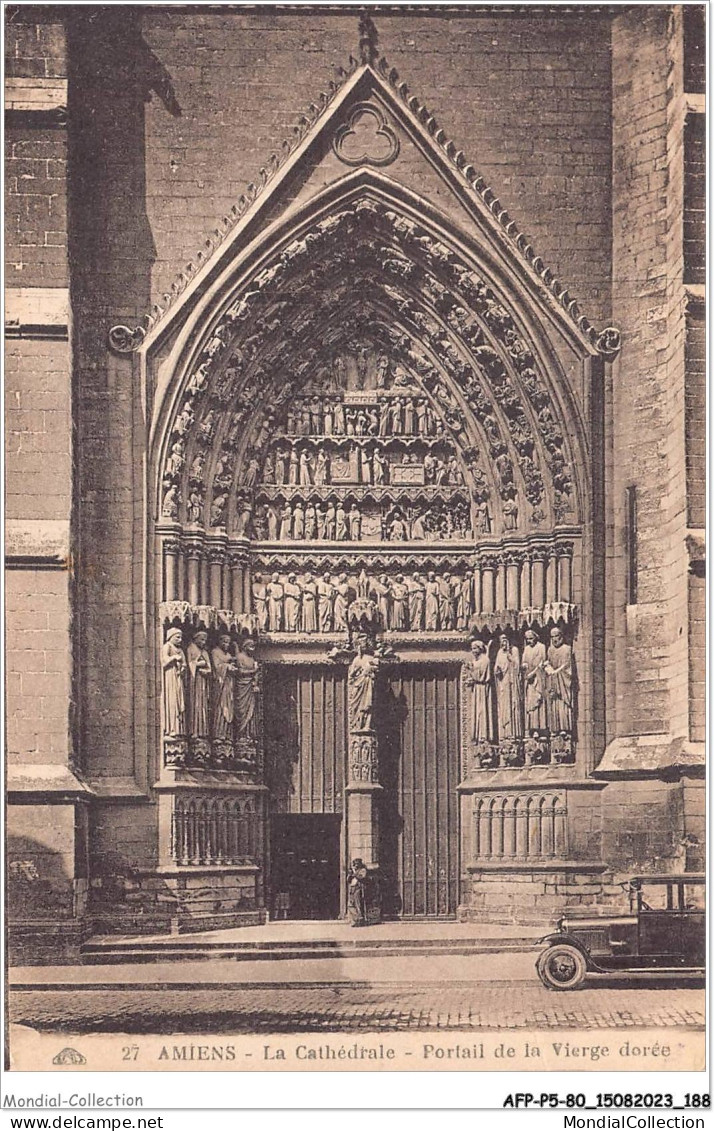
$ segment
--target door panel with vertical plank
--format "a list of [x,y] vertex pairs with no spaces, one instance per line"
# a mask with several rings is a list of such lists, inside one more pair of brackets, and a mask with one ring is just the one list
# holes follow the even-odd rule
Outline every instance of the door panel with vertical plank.
[[458,797],[456,792],[459,776],[458,676],[454,666],[407,667],[387,681],[380,744],[381,781],[384,787],[381,827],[381,859],[384,878],[384,907],[387,914],[418,918],[450,917],[458,905]]

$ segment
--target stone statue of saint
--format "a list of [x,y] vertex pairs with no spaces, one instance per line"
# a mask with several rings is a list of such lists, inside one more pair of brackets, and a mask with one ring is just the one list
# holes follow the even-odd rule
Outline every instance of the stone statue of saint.
[[386,574],[381,574],[379,578],[371,581],[370,592],[370,596],[376,603],[382,628],[386,629],[390,627],[390,618],[389,613],[390,607],[389,600],[390,594],[389,579]]
[[178,518],[178,505],[180,496],[178,486],[172,483],[168,488],[164,495],[162,503],[162,517],[172,519]]
[[386,476],[387,460],[378,449],[375,449],[372,460],[373,476],[375,485],[381,485],[385,482]]
[[350,541],[360,541],[361,537],[361,528],[362,518],[361,513],[356,503],[353,503],[348,516],[349,534]]
[[464,664],[462,670],[462,680],[464,688],[469,696],[467,700],[468,736],[470,741],[475,743],[482,740],[491,741],[493,734],[491,698],[491,668],[486,647],[482,641],[475,639],[471,641],[469,658]]
[[292,535],[292,510],[290,505],[287,501],[282,508],[280,516],[279,541],[287,541],[291,539]]
[[476,512],[476,529],[477,533],[491,533],[491,519],[488,504],[485,500],[481,500],[477,505]]
[[258,733],[256,716],[259,691],[259,666],[254,657],[255,644],[250,636],[239,640],[237,654],[235,660],[235,705],[236,735],[237,739],[257,739]]
[[547,725],[546,698],[546,677],[545,673],[546,655],[546,648],[532,629],[527,629],[524,636],[525,644],[522,655],[522,664],[526,726],[526,730],[544,729]]
[[302,586],[302,631],[306,633],[312,633],[317,631],[317,587],[311,573],[307,572],[304,576]]
[[348,670],[348,714],[350,731],[373,731],[373,720],[375,684],[380,661],[368,652],[368,637],[359,634],[355,639],[356,654]]
[[255,573],[252,586],[253,609],[257,618],[260,632],[268,631],[268,591],[260,573]]
[[426,597],[425,608],[425,627],[427,631],[436,631],[439,629],[440,615],[440,587],[434,572],[429,572],[425,588]]
[[501,634],[500,645],[494,665],[497,695],[499,738],[503,739],[523,737],[523,700],[520,663],[520,659],[517,649],[512,647],[507,635]]
[[506,499],[502,505],[502,510],[504,522],[504,531],[512,531],[517,529],[518,521],[518,507],[516,503],[513,499]]
[[284,586],[285,606],[285,629],[289,632],[299,632],[300,615],[302,591],[300,586],[297,582],[295,573],[290,573]]
[[270,583],[267,585],[268,611],[268,616],[269,630],[272,632],[278,632],[282,630],[283,626],[283,614],[284,588],[280,581],[279,574],[273,573]]
[[214,688],[212,722],[214,739],[223,740],[231,740],[235,707],[234,678],[236,667],[231,651],[231,639],[227,633],[221,635],[211,654],[214,677]]
[[326,484],[329,467],[329,461],[325,452],[321,448],[317,454],[314,473],[314,479],[315,485],[321,486]]
[[474,573],[467,571],[461,583],[457,607],[457,628],[461,630],[467,630],[474,612]]
[[391,587],[392,609],[391,622],[390,627],[395,630],[400,631],[404,631],[408,629],[408,588],[404,582],[404,578],[401,574],[397,575]]
[[182,631],[176,627],[168,630],[166,641],[162,647],[161,656],[163,680],[164,734],[169,737],[180,737],[186,735],[185,692],[186,659],[182,647]]
[[547,657],[544,669],[547,677],[547,710],[548,724],[551,732],[563,732],[572,733],[573,723],[573,661],[572,648],[564,642],[560,628],[552,628],[550,636],[551,643],[547,651]]
[[326,633],[332,631],[333,617],[333,604],[335,596],[335,589],[329,572],[325,572],[323,576],[316,584],[318,599],[318,615],[319,629],[321,633]]
[[190,736],[197,738],[210,738],[210,696],[211,664],[206,645],[208,637],[206,631],[198,630],[187,649],[187,658],[189,673],[190,697]]
[[335,595],[333,611],[334,631],[346,631],[348,626],[347,621],[347,613],[349,604],[350,586],[345,573],[339,575],[335,588]]
[[409,591],[408,601],[409,617],[409,629],[412,631],[420,631],[423,627],[425,595],[425,586],[422,577],[418,573],[414,573],[411,578],[407,579],[406,584]]

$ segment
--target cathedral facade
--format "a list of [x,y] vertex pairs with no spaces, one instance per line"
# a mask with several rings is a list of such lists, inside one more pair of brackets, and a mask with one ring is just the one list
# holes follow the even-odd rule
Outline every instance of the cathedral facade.
[[627,874],[701,869],[704,851],[704,738],[703,11],[702,7],[374,9],[257,9],[233,5],[68,10],[19,5],[8,18],[9,327],[8,597],[9,849],[14,948],[18,956],[77,955],[91,934],[177,932],[259,924],[273,918],[336,919],[347,913],[349,866],[367,873],[375,917],[545,923],[564,907],[618,907]]

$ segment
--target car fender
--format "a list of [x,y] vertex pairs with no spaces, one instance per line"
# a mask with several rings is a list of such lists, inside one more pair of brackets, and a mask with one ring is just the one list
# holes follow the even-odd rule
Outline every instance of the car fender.
[[545,936],[539,940],[538,945],[546,947],[554,945],[570,945],[579,951],[584,958],[589,969],[593,968],[595,965],[589,952],[583,945],[578,938],[567,932],[557,931]]

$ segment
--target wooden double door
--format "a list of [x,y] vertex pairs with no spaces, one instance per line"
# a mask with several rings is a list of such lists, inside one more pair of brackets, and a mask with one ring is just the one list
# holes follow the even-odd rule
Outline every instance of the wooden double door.
[[[382,792],[379,801],[380,856],[383,914],[387,917],[420,918],[451,918],[458,904],[459,681],[457,665],[408,664],[383,675],[379,692],[378,724]],[[283,666],[268,666],[265,676],[266,781],[271,792],[271,886],[273,907],[292,860],[315,861],[312,888],[321,894],[310,903],[308,896],[281,901],[306,910],[289,912],[290,917],[337,917],[344,906],[344,873],[348,862],[339,820],[344,815],[348,738],[345,669],[327,665]],[[323,826],[317,818],[330,816],[339,819]]]

